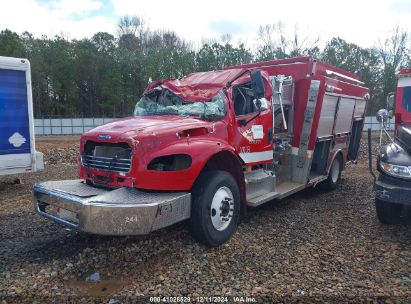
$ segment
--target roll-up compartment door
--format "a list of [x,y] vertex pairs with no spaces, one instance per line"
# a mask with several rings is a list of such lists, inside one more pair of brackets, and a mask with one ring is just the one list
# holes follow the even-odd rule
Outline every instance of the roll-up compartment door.
[[366,105],[366,101],[364,100],[356,100],[354,114],[354,118],[363,117],[365,110]]
[[334,134],[350,133],[352,124],[354,110],[355,106],[355,99],[343,97],[341,97],[338,106],[334,129]]
[[319,123],[317,131],[317,137],[319,138],[328,136],[332,135],[333,128],[335,120],[335,115],[338,101],[338,97],[325,94],[321,110]]

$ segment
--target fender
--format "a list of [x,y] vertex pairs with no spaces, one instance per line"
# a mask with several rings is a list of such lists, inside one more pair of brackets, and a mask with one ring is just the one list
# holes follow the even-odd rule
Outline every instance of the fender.
[[[234,148],[224,141],[207,138],[191,139],[172,144],[155,152],[145,156],[139,164],[136,173],[135,187],[140,189],[155,190],[187,191],[191,189],[195,181],[210,159],[215,155],[221,152],[226,151],[234,155],[238,159],[236,154]],[[191,166],[186,169],[175,171],[163,171],[149,170],[147,167],[151,160],[158,157],[174,155],[175,154],[185,154],[191,156]]]
[[235,178],[240,191],[241,202],[246,203],[246,188],[244,174],[242,169],[245,164],[237,154],[229,149],[225,149],[213,155],[208,159],[201,172],[209,170],[218,170],[225,171],[231,174]]

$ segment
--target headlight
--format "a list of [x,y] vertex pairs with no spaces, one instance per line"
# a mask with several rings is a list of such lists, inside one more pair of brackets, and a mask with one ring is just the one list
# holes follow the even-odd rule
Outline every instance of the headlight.
[[392,176],[403,178],[411,178],[411,167],[397,165],[389,164],[384,162],[380,162],[380,168],[386,173]]

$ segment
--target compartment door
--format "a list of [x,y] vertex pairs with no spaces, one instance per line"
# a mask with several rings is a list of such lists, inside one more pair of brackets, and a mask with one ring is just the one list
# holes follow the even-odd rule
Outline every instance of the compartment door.
[[337,135],[346,133],[348,134],[351,130],[352,124],[355,105],[355,99],[351,98],[341,97],[339,101],[336,118],[334,126],[334,134]]
[[360,145],[361,137],[363,128],[364,120],[363,119],[354,121],[352,128],[350,142],[348,152],[348,160],[356,160],[357,158]]

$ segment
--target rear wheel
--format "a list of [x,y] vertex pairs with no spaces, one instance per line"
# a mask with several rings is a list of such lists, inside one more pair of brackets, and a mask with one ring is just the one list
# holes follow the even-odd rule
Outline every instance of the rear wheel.
[[376,206],[376,210],[377,216],[380,222],[384,224],[395,224],[399,223],[401,215],[402,208],[402,204],[397,204],[391,203],[377,199],[376,200],[375,202]]
[[209,247],[215,247],[220,245],[227,241],[235,231],[238,223],[240,212],[240,193],[236,181],[229,173],[222,171],[209,171],[200,175],[194,186],[192,191],[193,199],[190,222],[191,231],[195,238]]
[[321,188],[325,190],[332,190],[336,189],[339,185],[341,181],[342,163],[342,159],[341,154],[338,154],[334,159],[331,165],[328,175],[327,179],[323,182],[321,184]]

